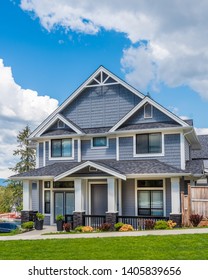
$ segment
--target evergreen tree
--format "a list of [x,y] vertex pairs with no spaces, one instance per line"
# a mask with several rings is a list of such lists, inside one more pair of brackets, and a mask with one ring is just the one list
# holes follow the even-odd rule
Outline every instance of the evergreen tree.
[[16,164],[14,168],[10,168],[15,172],[20,173],[26,172],[30,170],[35,168],[35,162],[36,158],[35,155],[35,151],[33,148],[29,147],[29,142],[28,138],[31,133],[29,126],[28,125],[21,131],[20,131],[17,137],[18,147],[18,149],[14,150],[13,156],[18,156],[20,157],[20,161]]

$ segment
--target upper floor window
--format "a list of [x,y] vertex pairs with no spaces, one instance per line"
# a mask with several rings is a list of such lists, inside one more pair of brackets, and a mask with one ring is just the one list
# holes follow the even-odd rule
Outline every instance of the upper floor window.
[[60,120],[58,120],[57,124],[57,128],[64,128],[65,126],[64,122]]
[[153,109],[152,111],[152,105],[148,103],[147,102],[144,106],[144,118],[152,118],[153,112],[152,114]]
[[55,140],[51,140],[51,157],[72,157],[72,139],[57,139]]
[[136,154],[155,154],[162,153],[162,134],[160,133],[152,133],[148,134],[137,134],[136,137]]
[[107,138],[105,137],[93,137],[92,142],[92,147],[95,148],[103,147],[107,147]]

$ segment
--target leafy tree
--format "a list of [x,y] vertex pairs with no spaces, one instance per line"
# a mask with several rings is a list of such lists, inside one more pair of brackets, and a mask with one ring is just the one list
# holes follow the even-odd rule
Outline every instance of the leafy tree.
[[15,172],[20,173],[26,172],[30,170],[35,168],[35,159],[36,159],[35,155],[35,151],[33,148],[29,147],[29,142],[28,138],[31,133],[29,126],[28,125],[21,131],[20,131],[17,137],[18,147],[18,149],[14,150],[13,156],[18,156],[20,157],[20,161],[16,164],[14,168],[10,168]]

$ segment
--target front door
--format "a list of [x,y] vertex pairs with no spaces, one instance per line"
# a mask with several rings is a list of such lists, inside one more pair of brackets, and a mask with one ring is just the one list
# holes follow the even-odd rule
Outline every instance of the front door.
[[106,214],[108,208],[107,203],[107,184],[91,184],[91,215],[105,215],[105,212]]
[[58,192],[54,192],[54,217],[56,220],[56,216],[61,214],[62,215],[72,215],[75,208],[75,201],[74,192],[71,192],[62,191]]

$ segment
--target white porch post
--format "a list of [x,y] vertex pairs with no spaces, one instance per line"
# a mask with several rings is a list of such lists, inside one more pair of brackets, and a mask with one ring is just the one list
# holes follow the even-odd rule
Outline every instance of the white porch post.
[[32,182],[28,180],[23,180],[23,209],[24,211],[28,211],[32,210]]
[[75,192],[75,212],[83,212],[84,210],[84,191],[85,193],[84,185],[85,187],[83,180],[80,178],[78,178],[74,180]]
[[180,214],[180,178],[171,178],[171,203],[172,205],[171,214]]
[[117,212],[117,199],[116,184],[116,180],[113,178],[109,178],[107,179],[108,187],[108,212],[113,213]]

